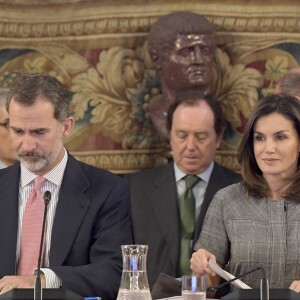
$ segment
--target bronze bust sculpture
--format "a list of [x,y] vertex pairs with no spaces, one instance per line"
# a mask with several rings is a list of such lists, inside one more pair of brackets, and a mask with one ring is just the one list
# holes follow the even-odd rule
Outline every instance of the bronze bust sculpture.
[[179,92],[183,91],[190,88],[198,88],[201,90],[208,90],[212,77],[212,68],[214,60],[216,44],[215,41],[215,28],[204,16],[194,13],[186,11],[181,11],[172,13],[162,17],[151,27],[148,38],[148,47],[151,58],[158,76],[161,82],[161,88],[162,94],[151,101],[149,108],[151,119],[155,126],[162,135],[167,136],[167,132],[165,126],[165,119],[169,106]]

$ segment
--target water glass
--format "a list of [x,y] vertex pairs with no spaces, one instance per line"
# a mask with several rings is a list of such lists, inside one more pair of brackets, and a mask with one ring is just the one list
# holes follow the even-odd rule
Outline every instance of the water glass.
[[205,300],[206,298],[206,276],[187,275],[183,275],[185,276],[182,276],[182,300]]

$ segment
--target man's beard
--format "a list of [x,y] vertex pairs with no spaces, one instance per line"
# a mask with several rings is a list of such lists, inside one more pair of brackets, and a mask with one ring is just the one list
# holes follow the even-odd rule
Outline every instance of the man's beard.
[[[56,139],[55,146],[52,152],[47,156],[42,152],[38,151],[33,151],[29,152],[25,151],[15,154],[20,161],[29,171],[34,172],[40,171],[44,169],[52,163],[57,157],[60,150],[62,146],[62,143],[60,139]],[[26,158],[29,157],[31,158]]]

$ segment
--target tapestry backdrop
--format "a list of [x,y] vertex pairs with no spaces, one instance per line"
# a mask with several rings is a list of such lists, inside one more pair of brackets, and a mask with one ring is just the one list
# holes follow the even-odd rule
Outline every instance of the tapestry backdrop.
[[117,173],[125,173],[164,164],[171,155],[167,141],[160,137],[153,126],[149,117],[148,106],[149,101],[160,94],[160,85],[147,51],[147,32],[159,16],[178,10],[190,10],[205,16],[217,26],[217,58],[214,67],[214,77],[211,87],[223,107],[227,122],[227,127],[221,147],[217,155],[218,162],[235,170],[239,169],[236,159],[236,152],[246,121],[260,96],[273,92],[276,82],[289,69],[300,65],[300,5],[295,1],[185,1],[138,1],[121,1],[55,0],[51,1],[33,0],[24,1],[12,0],[9,5],[3,0],[0,3],[0,89],[8,89],[19,71],[34,72],[47,72],[62,81],[72,91],[72,110],[77,123],[65,147],[79,159],[93,165],[107,169]]

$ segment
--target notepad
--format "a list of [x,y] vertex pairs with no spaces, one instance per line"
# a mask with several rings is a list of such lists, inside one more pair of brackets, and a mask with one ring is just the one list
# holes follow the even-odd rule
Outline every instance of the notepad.
[[[231,280],[231,279],[235,278],[235,276],[228,272],[222,269],[214,260],[210,260],[209,263],[208,262],[210,268],[217,274],[227,281]],[[230,283],[242,289],[250,289],[252,288],[240,280],[238,279]]]

